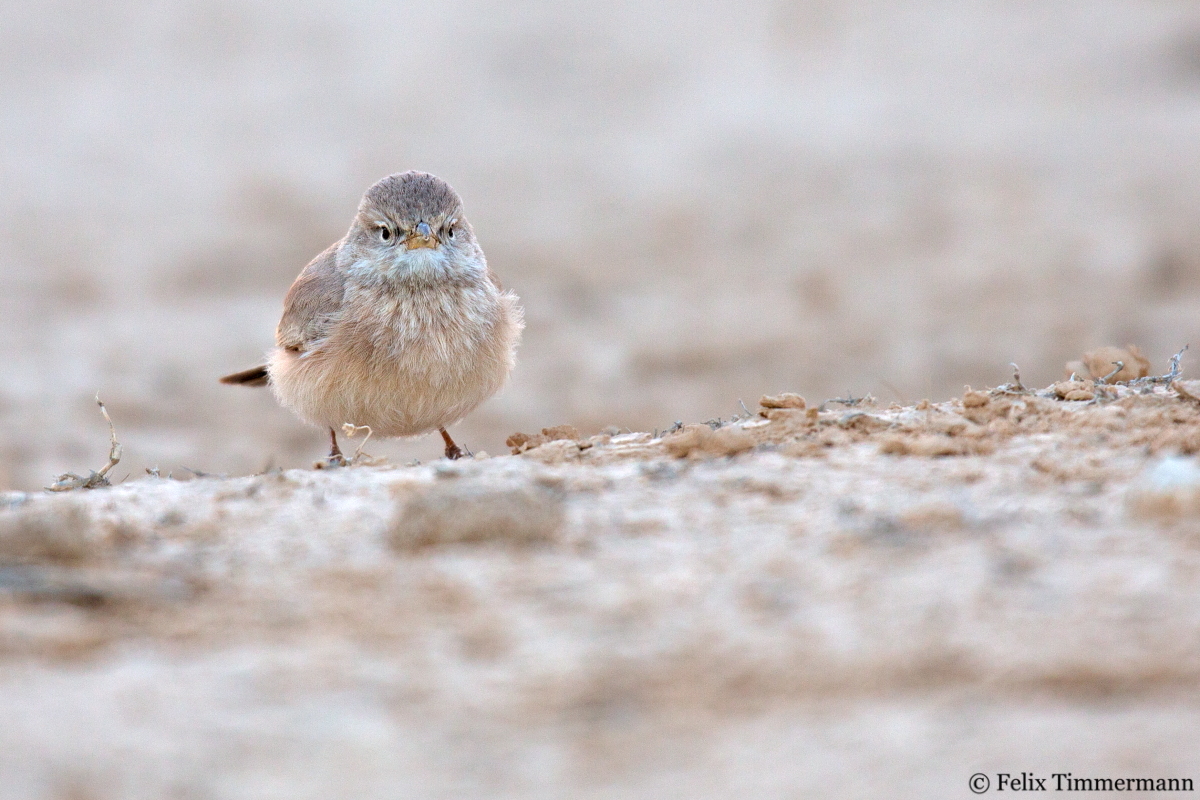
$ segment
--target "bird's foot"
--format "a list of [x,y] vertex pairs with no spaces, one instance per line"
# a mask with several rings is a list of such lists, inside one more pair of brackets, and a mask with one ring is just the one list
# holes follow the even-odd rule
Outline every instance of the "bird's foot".
[[340,453],[331,453],[326,458],[314,463],[314,469],[331,469],[350,466],[351,462]]
[[445,457],[450,460],[456,460],[466,457],[471,457],[473,454],[467,449],[461,447],[454,442],[444,427],[438,429],[445,443]]
[[323,461],[319,461],[314,464],[314,468],[321,469],[328,469],[349,466],[352,462],[345,458],[337,443],[335,430],[330,429],[331,451]]

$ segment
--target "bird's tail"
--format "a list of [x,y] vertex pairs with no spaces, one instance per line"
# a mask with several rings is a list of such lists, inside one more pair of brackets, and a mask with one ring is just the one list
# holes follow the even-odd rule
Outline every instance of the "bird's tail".
[[219,379],[222,384],[249,386],[251,387],[266,386],[269,382],[269,374],[265,365],[261,365],[250,369],[224,376]]

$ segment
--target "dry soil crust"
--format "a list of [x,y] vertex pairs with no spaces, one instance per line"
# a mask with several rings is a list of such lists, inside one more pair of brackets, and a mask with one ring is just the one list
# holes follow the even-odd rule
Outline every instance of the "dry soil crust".
[[[777,740],[814,752],[836,735],[859,738],[861,748],[829,757],[849,770],[873,747],[877,718],[924,719],[926,738],[896,752],[926,764],[919,790],[958,789],[982,757],[1049,744],[1021,723],[1038,717],[1071,769],[1119,757],[1183,770],[1195,746],[1173,732],[1196,722],[1194,695],[1200,679],[1200,471],[1189,456],[1200,448],[1200,407],[1185,384],[1137,388],[1087,385],[1090,400],[1062,400],[1081,387],[1062,384],[1039,395],[1008,387],[915,407],[814,409],[795,396],[764,398],[760,412],[735,421],[584,439],[565,426],[510,440],[519,455],[410,467],[370,466],[183,481],[149,478],[95,491],[0,495],[0,712],[0,797],[52,796],[84,785],[97,796],[164,796],[172,786],[200,787],[195,796],[258,796],[254,777],[270,771],[289,797],[314,796],[353,768],[367,797],[382,787],[583,797],[649,792],[667,774],[701,775],[690,796],[719,796],[761,770],[797,770],[798,756],[761,750]],[[699,762],[667,745],[685,730],[697,753],[720,746],[726,760]],[[955,727],[963,703],[995,725],[985,733]],[[885,768],[852,784],[869,794],[891,779]],[[231,783],[209,769],[236,746]],[[1140,719],[1141,735],[1125,734],[1110,715]],[[930,752],[954,753],[962,762],[933,769]]]

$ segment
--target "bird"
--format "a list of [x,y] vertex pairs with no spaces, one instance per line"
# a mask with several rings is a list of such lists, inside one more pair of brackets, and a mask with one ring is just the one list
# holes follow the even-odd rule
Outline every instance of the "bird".
[[408,171],[381,178],[364,193],[348,233],[307,264],[287,292],[275,337],[276,346],[262,365],[219,378],[224,385],[269,386],[279,402],[309,424],[329,429],[331,447],[326,466],[348,465],[338,445],[336,430],[349,424],[376,437],[411,437],[439,430],[445,445],[444,455],[453,461],[470,453],[456,444],[446,430],[502,388],[511,372],[524,324],[518,296],[502,287],[487,263],[457,192],[444,180],[426,172]]

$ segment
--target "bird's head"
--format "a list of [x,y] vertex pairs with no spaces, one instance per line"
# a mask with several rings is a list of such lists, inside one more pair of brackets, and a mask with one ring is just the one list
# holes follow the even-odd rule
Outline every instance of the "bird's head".
[[387,176],[368,189],[363,198],[348,238],[366,269],[371,269],[390,277],[428,279],[450,278],[476,272],[486,273],[483,257],[472,230],[463,213],[461,199],[451,186],[436,176],[424,172],[411,171]]

